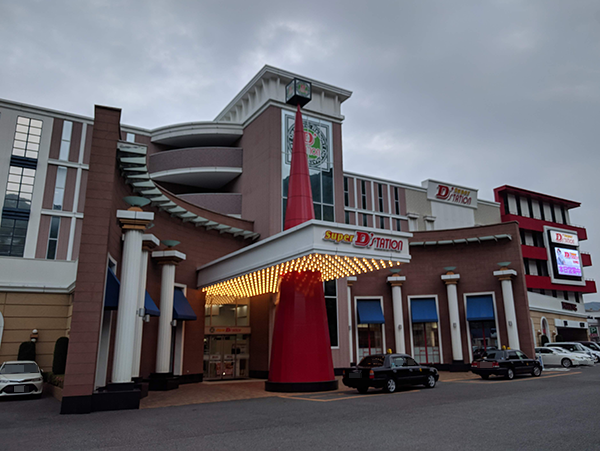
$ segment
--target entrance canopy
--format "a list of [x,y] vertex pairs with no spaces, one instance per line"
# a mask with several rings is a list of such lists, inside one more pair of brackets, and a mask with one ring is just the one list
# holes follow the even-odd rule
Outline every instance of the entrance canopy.
[[387,268],[391,268],[410,261],[408,239],[412,234],[404,232],[395,232],[387,230],[379,230],[375,234],[372,229],[343,224],[311,220],[228,255],[198,268],[197,284],[206,294],[206,304],[221,304],[234,302],[236,298],[245,298],[278,291],[278,284],[280,276],[288,272],[319,271],[324,281],[347,277]]

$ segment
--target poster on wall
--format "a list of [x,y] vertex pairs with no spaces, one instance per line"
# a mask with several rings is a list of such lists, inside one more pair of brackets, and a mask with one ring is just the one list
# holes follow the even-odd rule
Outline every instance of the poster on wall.
[[582,275],[579,254],[577,250],[555,247],[557,248],[554,248],[558,271],[558,275],[581,277]]
[[[310,169],[319,169],[323,171],[328,171],[332,165],[332,156],[331,123],[303,115],[304,134],[309,166]],[[283,150],[285,154],[285,163],[290,165],[295,125],[295,113],[284,110],[282,119],[283,125]]]

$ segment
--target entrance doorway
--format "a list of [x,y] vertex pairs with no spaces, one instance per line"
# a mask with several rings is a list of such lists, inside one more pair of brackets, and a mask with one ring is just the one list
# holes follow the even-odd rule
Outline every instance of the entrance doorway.
[[582,329],[577,328],[557,327],[557,333],[563,337],[563,341],[588,341],[587,329],[581,328]]
[[204,376],[206,380],[217,380],[249,378],[249,334],[228,334],[226,335],[206,335],[204,339]]
[[381,324],[358,324],[358,361],[362,360],[363,357],[374,354],[380,354],[384,353],[382,328]]
[[412,328],[413,338],[414,354],[413,356],[416,361],[422,364],[429,364],[440,363],[440,354],[438,338],[438,322],[423,322],[421,323],[413,323]]

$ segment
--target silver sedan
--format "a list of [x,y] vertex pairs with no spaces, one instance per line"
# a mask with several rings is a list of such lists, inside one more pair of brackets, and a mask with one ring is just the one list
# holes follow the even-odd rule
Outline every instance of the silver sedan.
[[0,367],[0,397],[5,396],[34,395],[39,397],[42,393],[43,385],[43,381],[42,374],[36,362],[32,361],[6,361]]

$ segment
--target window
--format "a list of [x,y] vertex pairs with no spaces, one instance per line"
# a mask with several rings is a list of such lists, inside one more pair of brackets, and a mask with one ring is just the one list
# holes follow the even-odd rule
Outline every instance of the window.
[[0,222],[0,256],[8,256],[23,257],[25,242],[27,232],[28,220],[23,220],[6,218],[6,214]]
[[401,231],[401,220],[399,219],[395,219],[396,231]]
[[540,215],[542,220],[546,220],[544,208],[544,204],[540,199],[539,203],[540,209]]
[[395,213],[396,215],[400,215],[399,196],[399,191],[398,187],[394,187],[394,201]]
[[18,116],[17,121],[15,136],[12,153],[13,156],[30,158],[37,160],[41,138],[42,126],[42,121]]
[[534,218],[534,212],[533,208],[532,199],[528,197],[527,200],[528,207],[529,211],[529,217]]
[[406,360],[402,357],[394,357],[390,359],[390,365],[392,368],[401,367],[404,365],[405,361]]
[[61,141],[59,157],[60,160],[68,160],[70,151],[73,122],[64,120]]
[[524,265],[525,273],[526,275],[530,275],[529,260],[528,258],[524,258]]
[[53,205],[53,210],[63,210],[63,205],[64,193],[65,189],[67,172],[67,168],[60,165],[57,169],[56,183],[55,187]]
[[324,288],[325,300],[331,347],[339,347],[338,336],[337,304],[337,281],[334,280],[324,282]]
[[58,239],[60,224],[60,217],[53,216],[51,219],[49,237],[48,242],[46,259],[54,260],[56,257]]
[[[310,169],[309,172],[313,200],[313,204],[315,219],[325,221],[334,222],[334,201],[333,178],[333,169],[327,171],[321,170]],[[289,184],[290,170],[290,165],[284,162],[283,169],[283,205],[282,224],[285,224],[285,216],[287,205],[287,200]]]
[[557,218],[556,217],[554,205],[551,202],[550,204],[550,208],[552,220],[552,222],[556,223],[557,222]]
[[379,228],[381,229],[385,229],[385,218],[382,216],[380,216],[378,217],[379,221]]
[[562,219],[563,224],[568,224],[567,218],[566,215],[566,211],[564,207],[565,206],[560,206]]
[[345,206],[349,206],[349,187],[348,178],[346,177],[344,177],[344,204]]
[[135,137],[136,135],[132,133],[127,133],[126,136],[126,141],[134,143],[135,141]]
[[35,169],[29,169],[11,165],[9,169],[9,174],[4,204],[4,208],[11,208],[29,211],[31,206],[33,188],[36,171]]
[[345,212],[345,224],[350,224],[350,212],[346,211]]
[[369,224],[368,215],[364,214],[362,216],[363,221],[362,222],[364,227],[369,227]]
[[519,358],[516,352],[514,351],[509,351],[508,354],[508,359],[511,360],[519,360]]
[[405,362],[404,365],[405,366],[419,366],[419,364],[412,358],[408,357]]
[[383,186],[382,184],[378,184],[378,202],[379,210],[380,212],[384,212],[383,195]]
[[361,206],[363,210],[366,210],[367,208],[367,203],[366,186],[366,182],[363,180],[361,180]]
[[246,299],[237,299],[237,303],[214,305],[205,305],[205,326],[249,326],[249,299],[245,298]]

